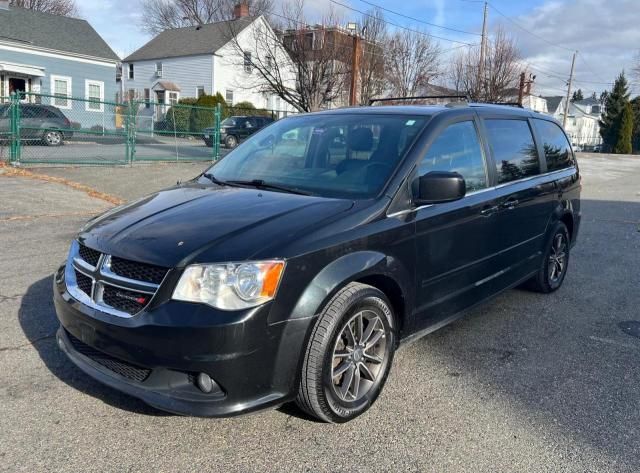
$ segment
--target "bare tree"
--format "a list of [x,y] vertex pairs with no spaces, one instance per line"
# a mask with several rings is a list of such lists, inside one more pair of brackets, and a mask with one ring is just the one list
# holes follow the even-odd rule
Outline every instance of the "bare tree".
[[[167,29],[201,25],[219,21],[232,19],[234,7],[240,0],[142,0],[143,19],[141,26],[144,31],[151,34],[156,34]],[[273,0],[246,0],[252,15],[267,14],[273,6]]]
[[415,31],[403,30],[397,30],[389,39],[385,48],[385,72],[390,94],[397,96],[407,97],[416,95],[421,89],[429,84],[441,74],[440,67],[441,51],[439,45],[428,36]]
[[63,16],[78,16],[78,11],[75,0],[10,0],[10,5],[13,6]]
[[[258,90],[267,95],[276,95],[299,111],[315,111],[329,106],[333,101],[342,100],[349,78],[351,59],[351,38],[333,26],[341,23],[331,9],[314,27],[309,27],[304,14],[304,0],[294,0],[283,5],[278,29],[274,30],[265,22],[256,24],[249,39],[244,32],[231,31],[230,35],[235,52],[232,56],[238,61],[244,61],[245,67],[249,67],[253,76],[253,80],[244,80],[244,88]],[[236,22],[230,22],[230,27],[237,27]]]
[[363,41],[362,56],[360,61],[359,76],[360,80],[359,87],[359,100],[361,105],[367,105],[372,98],[377,97],[383,94],[386,88],[385,71],[385,57],[384,46],[387,41],[387,33],[386,24],[383,13],[378,8],[363,16],[361,32],[363,37]]
[[450,69],[450,74],[453,87],[457,90],[466,92],[474,101],[499,102],[511,100],[513,96],[513,91],[518,85],[518,78],[521,71],[521,67],[518,62],[520,56],[514,40],[506,34],[500,27],[496,32],[492,41],[488,42],[483,73],[479,74],[478,69],[480,65],[480,47],[471,47],[460,53],[453,59]]

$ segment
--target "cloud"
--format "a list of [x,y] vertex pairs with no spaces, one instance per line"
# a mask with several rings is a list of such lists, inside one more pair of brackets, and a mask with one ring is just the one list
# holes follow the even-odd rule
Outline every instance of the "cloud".
[[[573,0],[569,1],[548,1],[533,10],[513,19],[517,24],[536,35],[531,35],[497,13],[494,9],[489,9],[493,18],[492,25],[501,24],[515,37],[525,61],[531,64],[532,72],[537,75],[536,91],[560,96],[566,87],[565,83],[569,76],[572,50],[579,50],[574,73],[575,80],[574,89],[581,88],[587,94],[598,93],[607,88],[623,68],[630,80],[635,55],[640,45],[640,9],[637,0]],[[634,89],[640,94],[640,82]]]

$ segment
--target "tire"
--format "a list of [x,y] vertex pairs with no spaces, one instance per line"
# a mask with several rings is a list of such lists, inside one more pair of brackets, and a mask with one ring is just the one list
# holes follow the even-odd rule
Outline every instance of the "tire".
[[560,288],[566,275],[570,258],[570,239],[568,230],[565,224],[561,222],[557,222],[554,226],[549,239],[546,245],[541,266],[538,272],[526,285],[529,289],[543,293],[550,293],[555,291]]
[[226,147],[230,149],[234,148],[238,145],[238,141],[236,137],[232,135],[230,135],[226,137],[224,142]]
[[[325,422],[342,423],[353,419],[368,410],[378,397],[385,383],[391,367],[396,346],[396,334],[395,321],[391,306],[385,294],[374,287],[359,283],[350,283],[338,292],[326,305],[316,323],[306,349],[296,403],[303,411]],[[369,333],[369,343],[362,343]],[[349,349],[349,343],[356,349]]]
[[208,147],[213,147],[213,143],[212,140],[204,140],[205,146]]
[[43,143],[47,146],[61,146],[63,143],[63,136],[61,132],[54,130],[46,130],[43,135],[42,138]]

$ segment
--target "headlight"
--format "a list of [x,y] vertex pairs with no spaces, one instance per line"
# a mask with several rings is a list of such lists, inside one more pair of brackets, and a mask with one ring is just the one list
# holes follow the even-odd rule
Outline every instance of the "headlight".
[[285,263],[281,261],[262,261],[262,262],[228,263],[197,265],[188,266],[181,277],[171,297],[176,300],[203,303],[222,310],[237,310],[256,306],[273,299],[277,291]]

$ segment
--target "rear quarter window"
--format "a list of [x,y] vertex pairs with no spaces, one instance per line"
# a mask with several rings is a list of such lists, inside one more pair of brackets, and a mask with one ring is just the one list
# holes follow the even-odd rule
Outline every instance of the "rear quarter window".
[[485,124],[488,139],[492,149],[499,183],[505,183],[540,174],[540,167],[537,149],[528,122],[520,119],[486,119]]
[[537,119],[533,119],[534,125],[542,143],[548,171],[552,171],[564,169],[571,167],[576,163],[568,140],[559,125],[553,122]]

